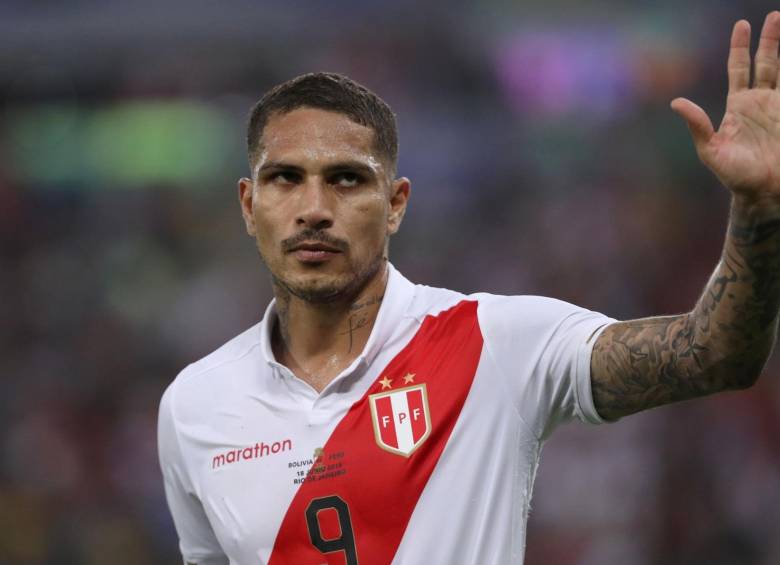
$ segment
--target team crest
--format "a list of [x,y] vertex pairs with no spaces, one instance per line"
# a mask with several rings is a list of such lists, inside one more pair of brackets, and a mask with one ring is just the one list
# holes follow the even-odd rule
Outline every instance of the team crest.
[[431,431],[431,426],[426,387],[424,383],[400,389],[370,395],[369,399],[376,443],[381,448],[392,453],[408,457],[427,439]]

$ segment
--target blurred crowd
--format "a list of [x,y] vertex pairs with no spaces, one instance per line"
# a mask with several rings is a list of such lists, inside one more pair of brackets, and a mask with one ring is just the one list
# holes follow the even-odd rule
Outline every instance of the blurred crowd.
[[[605,1],[396,3],[383,6],[356,2],[222,3],[172,2],[6,2],[0,8],[0,376],[0,565],[178,564],[177,538],[165,503],[156,452],[156,418],[160,394],[182,368],[258,321],[271,295],[267,274],[242,227],[234,182],[247,172],[243,142],[246,112],[268,87],[306,71],[340,71],[376,90],[397,112],[400,136],[399,173],[412,179],[412,197],[404,225],[391,244],[392,262],[412,281],[464,291],[553,296],[622,319],[690,310],[719,257],[728,211],[728,193],[697,160],[684,123],[668,107],[673,97],[686,95],[706,109],[717,124],[726,102],[725,62],[731,24],[746,16],[758,31],[767,7],[749,1],[632,3]],[[558,430],[544,449],[529,523],[527,565],[777,565],[780,556],[780,362],[773,358],[755,388],[655,410],[596,428],[573,423]]]

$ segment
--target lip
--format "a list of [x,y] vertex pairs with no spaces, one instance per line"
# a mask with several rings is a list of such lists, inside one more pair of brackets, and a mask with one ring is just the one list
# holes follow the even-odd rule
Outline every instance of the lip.
[[297,245],[290,250],[290,253],[294,255],[296,259],[303,263],[314,264],[324,263],[334,258],[338,254],[342,251],[321,242],[304,242]]
[[328,261],[338,255],[339,252],[319,249],[313,249],[299,248],[292,251],[292,254],[300,261],[304,263],[322,263]]
[[292,252],[303,251],[308,251],[321,252],[336,253],[341,252],[336,248],[320,242],[304,242],[294,246],[291,250]]

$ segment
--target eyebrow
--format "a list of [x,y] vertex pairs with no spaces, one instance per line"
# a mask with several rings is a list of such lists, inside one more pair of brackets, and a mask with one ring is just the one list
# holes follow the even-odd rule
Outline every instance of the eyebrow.
[[[331,174],[336,172],[349,171],[361,172],[371,176],[375,176],[376,172],[373,168],[360,161],[352,160],[344,160],[328,165],[323,169],[323,173],[327,174]],[[268,161],[261,166],[258,173],[270,170],[282,170],[293,171],[301,173],[306,172],[302,167],[282,161]]]

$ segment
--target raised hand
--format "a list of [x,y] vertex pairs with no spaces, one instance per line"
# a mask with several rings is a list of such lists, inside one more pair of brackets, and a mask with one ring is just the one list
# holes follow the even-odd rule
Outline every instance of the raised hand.
[[702,161],[734,195],[759,200],[769,197],[780,199],[780,82],[778,78],[778,46],[780,38],[780,11],[774,11],[766,15],[754,61],[755,72],[753,84],[751,88],[750,24],[745,20],[737,21],[733,28],[727,65],[729,87],[725,114],[717,131],[703,109],[686,98],[676,98],[671,103],[672,109],[685,119],[693,138],[697,153]]

